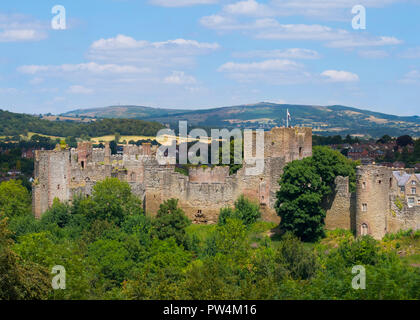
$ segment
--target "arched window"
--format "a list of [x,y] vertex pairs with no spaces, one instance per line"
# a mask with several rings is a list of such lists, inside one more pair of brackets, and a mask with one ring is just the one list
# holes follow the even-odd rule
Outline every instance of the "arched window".
[[364,222],[361,226],[361,235],[363,236],[368,235],[368,225],[365,223]]

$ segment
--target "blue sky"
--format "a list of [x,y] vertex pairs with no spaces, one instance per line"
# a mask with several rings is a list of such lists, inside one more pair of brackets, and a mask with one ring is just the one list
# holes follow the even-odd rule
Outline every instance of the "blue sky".
[[[231,0],[70,0],[50,1],[16,0],[0,3],[0,108],[16,112],[37,113],[59,113],[78,108],[101,107],[111,105],[128,104],[175,108],[201,108],[253,103],[263,101],[282,103],[322,105],[340,104],[387,113],[402,115],[420,115],[420,0]],[[366,30],[353,29],[351,8],[358,3],[366,7]],[[51,27],[52,9],[56,5],[62,5],[66,10],[66,30],[55,30]]]

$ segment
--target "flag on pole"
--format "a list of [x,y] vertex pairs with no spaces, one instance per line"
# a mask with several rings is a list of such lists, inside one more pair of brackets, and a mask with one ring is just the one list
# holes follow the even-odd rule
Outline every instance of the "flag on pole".
[[286,127],[289,127],[289,119],[291,122],[291,116],[287,108],[287,116],[286,123]]

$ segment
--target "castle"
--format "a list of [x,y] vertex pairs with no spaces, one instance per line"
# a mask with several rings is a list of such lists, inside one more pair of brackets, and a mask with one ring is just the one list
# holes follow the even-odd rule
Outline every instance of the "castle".
[[[259,203],[264,220],[279,222],[274,207],[279,186],[278,181],[286,164],[291,161],[304,158],[312,155],[312,128],[275,128],[264,133],[264,171],[257,175],[245,175],[246,164],[234,174],[229,174],[229,166],[200,167],[191,167],[187,175],[177,172],[173,164],[160,165],[156,159],[157,147],[147,143],[140,145],[125,145],[122,155],[112,155],[108,144],[102,149],[93,147],[91,142],[79,142],[77,148],[68,149],[58,147],[54,150],[35,152],[35,177],[33,185],[33,214],[38,218],[51,206],[55,198],[71,202],[76,194],[90,195],[96,182],[103,180],[107,177],[115,177],[130,184],[133,193],[141,199],[145,210],[148,214],[155,214],[164,200],[177,197],[180,206],[194,223],[216,223],[221,208],[234,205],[235,200],[242,194]],[[390,169],[372,166],[360,166],[357,172],[357,190],[355,194],[349,193],[348,178],[336,177],[336,193],[327,205],[326,227],[330,229],[341,228],[356,230],[356,234],[370,234],[377,238],[382,237],[385,233],[407,228],[419,229],[420,225],[420,209],[419,196],[415,198],[416,203],[410,206],[407,199],[401,199],[402,206],[395,200],[401,197],[400,179]],[[415,175],[406,181],[419,183],[420,176]]]

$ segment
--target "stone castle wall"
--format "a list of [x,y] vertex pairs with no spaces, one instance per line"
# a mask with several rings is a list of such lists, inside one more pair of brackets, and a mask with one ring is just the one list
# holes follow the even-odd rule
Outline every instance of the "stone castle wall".
[[335,186],[336,184],[335,192],[328,198],[324,204],[326,211],[325,225],[327,230],[332,230],[338,228],[349,230],[354,230],[355,226],[355,205],[356,199],[355,194],[349,192],[349,177],[344,177],[338,176],[335,180]]
[[[393,168],[371,165],[366,165],[357,167],[356,178],[356,192],[351,194],[348,190],[348,178],[336,177],[336,191],[325,205],[327,212],[325,221],[327,229],[343,228],[344,229],[353,230],[357,236],[368,234],[377,239],[381,239],[386,233],[394,233],[400,230],[416,230],[420,229],[420,205],[409,207],[406,201],[399,198],[399,190],[396,182],[393,176]],[[398,197],[402,207],[396,205]]]
[[[79,143],[77,149],[65,150],[39,151],[35,152],[35,179],[33,189],[33,212],[39,218],[52,205],[54,198],[71,202],[76,194],[91,195],[94,184],[108,177],[115,177],[130,184],[132,190],[143,202],[145,211],[152,215],[156,214],[162,202],[171,198],[176,198],[188,217],[197,223],[216,223],[221,207],[232,207],[239,196],[243,195],[260,205],[264,220],[279,222],[279,218],[275,212],[276,193],[279,189],[278,182],[285,166],[288,162],[312,155],[312,128],[275,128],[264,134],[264,170],[256,175],[247,174],[247,170],[256,164],[246,163],[235,174],[229,175],[229,166],[205,167],[191,167],[188,176],[175,172],[175,165],[159,165],[155,157],[156,149],[147,144],[141,146],[125,145],[123,155],[112,155],[108,144],[102,149],[94,149],[90,142]],[[398,192],[397,184],[392,182],[392,169],[376,166],[359,166],[357,170],[357,184],[355,193],[350,193],[348,178],[337,177],[335,181],[336,187],[334,194],[324,203],[326,211],[326,229],[340,228],[354,230],[357,235],[370,234],[376,238],[381,238],[388,232],[411,228],[417,230],[420,226],[420,206],[409,208],[405,205],[400,211],[393,201]],[[255,140],[248,142],[253,144],[255,149]]]

